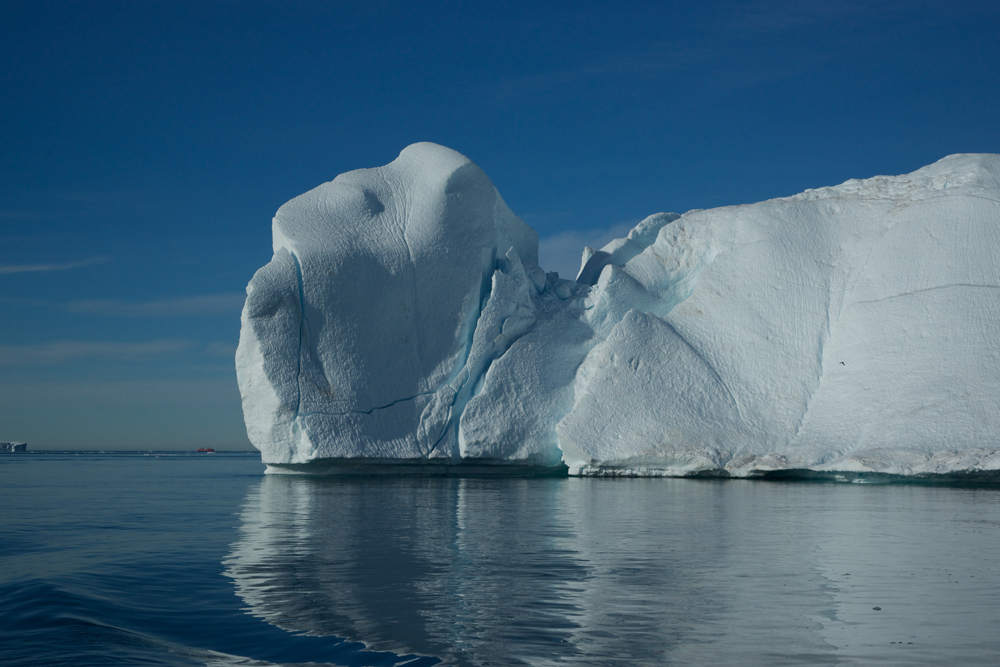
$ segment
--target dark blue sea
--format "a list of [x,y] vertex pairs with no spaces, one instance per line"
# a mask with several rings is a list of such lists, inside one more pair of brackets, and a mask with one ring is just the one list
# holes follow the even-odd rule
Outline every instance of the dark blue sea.
[[993,488],[688,479],[510,479],[374,477],[347,479],[264,476],[258,454],[29,453],[0,456],[0,665],[408,665],[1000,665],[1000,491]]

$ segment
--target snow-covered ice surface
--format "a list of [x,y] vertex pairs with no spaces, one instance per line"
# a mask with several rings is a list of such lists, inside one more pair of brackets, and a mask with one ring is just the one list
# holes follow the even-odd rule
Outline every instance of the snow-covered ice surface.
[[410,146],[389,166],[347,173],[283,205],[273,221],[274,258],[250,281],[236,363],[248,433],[270,471],[494,471],[504,473],[569,469],[570,474],[655,475],[721,474],[750,476],[785,470],[906,475],[1000,470],[1000,155],[953,155],[908,175],[860,180],[755,204],[648,217],[624,238],[584,252],[578,280],[561,279],[537,266],[537,235],[511,212],[484,173],[463,155],[427,142]]

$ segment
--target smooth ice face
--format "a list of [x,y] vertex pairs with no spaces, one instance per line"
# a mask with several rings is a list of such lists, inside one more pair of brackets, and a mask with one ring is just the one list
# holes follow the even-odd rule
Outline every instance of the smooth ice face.
[[[655,243],[621,267],[604,268],[590,318],[602,328],[615,323],[603,343],[594,348],[577,374],[575,406],[557,428],[570,467],[580,471],[682,473],[715,468],[738,474],[786,468],[917,473],[1000,467],[995,445],[1000,435],[1000,264],[1000,155],[958,155],[905,176],[873,178],[757,204],[691,212],[661,229]],[[619,313],[631,303],[638,308],[619,320]]]
[[990,446],[1000,435],[1000,269],[1000,155],[957,155],[903,177],[879,177],[746,206],[650,216],[627,235],[598,250],[586,249],[577,281],[560,280],[538,268],[536,234],[511,213],[482,171],[458,153],[432,144],[416,144],[387,167],[351,172],[284,205],[274,219],[274,259],[251,280],[236,363],[249,435],[269,465],[328,461],[342,471],[349,464],[410,463],[560,465],[580,474],[684,474],[716,469],[739,475],[784,468],[911,473],[1000,468],[1000,455]]

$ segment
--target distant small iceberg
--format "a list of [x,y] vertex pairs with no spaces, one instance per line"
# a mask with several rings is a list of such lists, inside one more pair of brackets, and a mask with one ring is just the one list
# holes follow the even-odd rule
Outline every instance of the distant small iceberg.
[[0,442],[0,453],[4,453],[27,452],[27,444],[22,442]]

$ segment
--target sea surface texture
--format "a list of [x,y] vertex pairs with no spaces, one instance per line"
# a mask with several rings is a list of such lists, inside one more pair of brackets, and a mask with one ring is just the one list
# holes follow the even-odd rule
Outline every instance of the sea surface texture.
[[0,665],[409,665],[995,665],[1000,659],[1000,562],[1000,491],[995,488],[728,480],[563,478],[264,477],[258,454],[34,453],[0,456]]

